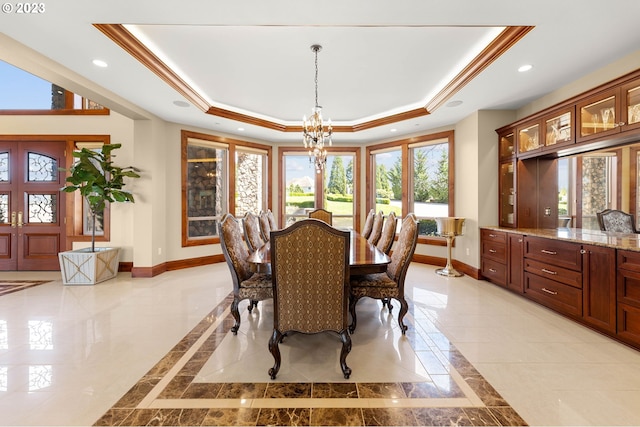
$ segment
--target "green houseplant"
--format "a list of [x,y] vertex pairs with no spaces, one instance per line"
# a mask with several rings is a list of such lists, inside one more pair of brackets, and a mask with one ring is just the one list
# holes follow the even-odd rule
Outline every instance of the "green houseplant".
[[92,222],[92,235],[90,252],[86,250],[70,251],[59,254],[63,283],[68,284],[94,284],[98,282],[116,276],[119,251],[106,252],[112,248],[101,248],[97,251],[95,245],[96,223],[96,217],[104,211],[107,203],[122,202],[135,202],[133,194],[123,189],[125,185],[125,178],[140,178],[136,168],[131,166],[121,167],[113,164],[113,151],[120,148],[122,144],[104,144],[99,151],[83,148],[79,151],[73,151],[74,163],[69,169],[59,168],[69,174],[65,181],[67,185],[60,190],[67,193],[78,191],[82,197],[87,203]]

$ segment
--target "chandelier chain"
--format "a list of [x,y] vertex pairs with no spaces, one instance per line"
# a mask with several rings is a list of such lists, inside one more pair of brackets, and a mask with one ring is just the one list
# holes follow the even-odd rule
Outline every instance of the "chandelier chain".
[[322,108],[318,102],[318,76],[319,72],[318,61],[318,53],[323,47],[316,44],[311,46],[311,50],[314,52],[315,58],[314,62],[315,66],[315,75],[314,79],[315,89],[315,105],[312,111],[312,114],[307,121],[306,115],[303,118],[303,146],[309,150],[309,155],[310,163],[314,165],[317,173],[321,173],[325,166],[328,152],[325,147],[325,143],[329,146],[333,145],[331,140],[332,132],[331,120],[329,119],[328,124],[323,123],[322,113],[321,112]]
[[317,48],[314,48],[315,56],[315,81],[314,79],[315,85],[315,104],[316,108],[319,104],[318,103],[318,54],[319,48],[315,47]]

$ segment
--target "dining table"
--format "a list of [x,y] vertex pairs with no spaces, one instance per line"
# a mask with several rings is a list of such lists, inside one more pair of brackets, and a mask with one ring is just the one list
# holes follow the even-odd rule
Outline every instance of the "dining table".
[[[387,267],[391,260],[389,256],[380,250],[359,233],[353,230],[348,230],[350,233],[350,252],[349,256],[351,276],[385,272]],[[270,242],[266,242],[264,245],[255,251],[251,252],[247,260],[253,267],[256,272],[264,272],[270,270],[271,258]]]

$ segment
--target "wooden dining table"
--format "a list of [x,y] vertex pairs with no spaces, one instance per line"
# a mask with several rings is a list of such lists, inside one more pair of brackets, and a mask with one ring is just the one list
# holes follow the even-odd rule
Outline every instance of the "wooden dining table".
[[[368,240],[358,233],[350,229],[350,253],[349,257],[350,263],[350,276],[384,272],[390,262],[390,257],[381,251],[374,245],[368,242]],[[265,271],[269,270],[271,259],[270,241],[250,254],[247,260],[253,265],[256,271]]]

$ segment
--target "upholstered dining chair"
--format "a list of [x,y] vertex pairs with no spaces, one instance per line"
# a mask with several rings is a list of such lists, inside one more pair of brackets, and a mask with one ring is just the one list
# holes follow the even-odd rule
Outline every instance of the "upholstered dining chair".
[[274,328],[268,347],[274,358],[274,365],[269,371],[270,378],[274,380],[282,364],[279,346],[285,334],[292,332],[299,332],[309,334],[331,331],[338,334],[342,343],[340,358],[340,365],[345,379],[349,378],[351,370],[346,363],[346,358],[351,349],[351,340],[348,330],[349,270],[350,232],[336,229],[319,220],[305,218],[280,231],[273,231],[270,238],[274,305]]
[[393,244],[396,232],[397,222],[397,218],[394,212],[391,212],[385,219],[380,238],[376,246],[380,250],[386,254],[389,254]]
[[366,239],[369,237],[372,231],[373,223],[374,219],[375,211],[374,209],[371,209],[367,215],[361,235]]
[[638,233],[635,224],[634,215],[618,210],[607,209],[596,214],[601,231],[608,231],[624,233]]
[[226,214],[219,224],[219,234],[221,247],[232,277],[234,299],[231,305],[231,312],[235,320],[235,325],[230,329],[235,336],[240,326],[241,320],[238,307],[241,300],[250,300],[248,310],[250,314],[258,302],[273,297],[271,276],[263,273],[253,273],[247,260],[249,250],[243,238],[243,232],[240,222],[232,214]]
[[[273,213],[270,209],[267,209],[267,215],[269,222],[271,231],[272,230],[274,230],[274,231],[279,229],[276,219]],[[269,236],[267,236],[267,241],[269,238]]]
[[260,226],[260,221],[259,217],[251,212],[247,212],[243,219],[244,234],[250,251],[254,251],[258,249],[263,246],[267,242],[263,238]]
[[388,301],[393,298],[399,301],[401,306],[398,316],[398,323],[403,335],[408,328],[402,321],[409,308],[404,295],[404,281],[413,255],[415,251],[418,235],[418,221],[412,212],[403,221],[396,246],[390,257],[392,261],[388,264],[386,272],[351,277],[350,284],[350,310],[352,321],[349,329],[352,334],[357,326],[356,305],[360,298],[366,297]]
[[264,242],[268,241],[270,237],[271,225],[267,211],[261,211],[258,218],[259,218],[259,223],[261,235]]
[[377,245],[379,239],[380,239],[382,232],[384,216],[383,218],[383,213],[384,212],[380,211],[374,215],[374,218],[371,233],[367,239],[372,245]]
[[318,208],[308,213],[308,217],[311,218],[318,219],[330,225],[332,225],[332,212],[326,210],[321,208]]

